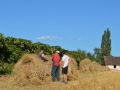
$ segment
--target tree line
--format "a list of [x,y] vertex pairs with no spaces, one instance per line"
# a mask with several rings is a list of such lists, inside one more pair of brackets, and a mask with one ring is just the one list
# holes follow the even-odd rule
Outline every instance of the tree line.
[[20,38],[10,37],[11,36],[5,37],[4,34],[0,33],[0,66],[1,66],[3,70],[5,70],[4,65],[6,63],[10,64],[13,63],[13,65],[26,53],[33,53],[37,54],[41,48],[43,49],[46,55],[51,55],[56,51],[54,50],[58,50],[62,52],[64,50],[66,51],[68,55],[69,55],[73,58],[75,59],[78,64],[79,66],[79,64],[84,58],[88,58],[93,61],[95,61],[102,65],[104,65],[104,58],[102,57],[111,55],[111,46],[110,31],[108,27],[106,31],[105,29],[103,36],[102,35],[101,46],[102,47],[94,48],[94,52],[93,54],[89,52],[87,52],[83,50],[79,49],[75,51],[74,49],[74,51],[66,50],[59,46],[51,46],[47,44],[44,44],[40,42],[33,43],[32,41]]

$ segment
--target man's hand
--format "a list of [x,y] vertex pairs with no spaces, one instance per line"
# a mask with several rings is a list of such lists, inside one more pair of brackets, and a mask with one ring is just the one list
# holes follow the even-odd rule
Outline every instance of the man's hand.
[[43,61],[47,62],[49,61],[45,58],[45,60]]
[[69,58],[68,62],[71,62],[71,59]]
[[62,67],[60,70],[62,71]]

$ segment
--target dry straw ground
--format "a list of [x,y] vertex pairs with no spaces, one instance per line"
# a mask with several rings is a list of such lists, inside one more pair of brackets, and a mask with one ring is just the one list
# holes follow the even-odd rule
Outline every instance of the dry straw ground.
[[14,73],[15,71],[15,75],[11,76],[5,75],[7,76],[1,76],[0,79],[0,90],[120,90],[120,72],[118,71],[111,71],[107,68],[101,66],[95,62],[92,62],[87,59],[83,60],[80,65],[81,69],[80,70],[76,70],[76,62],[71,58],[72,60],[70,65],[69,66],[69,80],[68,84],[65,84],[61,82],[63,81],[57,82],[53,82],[52,83],[50,74],[51,68],[51,57],[48,57],[49,62],[41,62],[37,56],[33,54],[26,54],[21,58],[15,66]]

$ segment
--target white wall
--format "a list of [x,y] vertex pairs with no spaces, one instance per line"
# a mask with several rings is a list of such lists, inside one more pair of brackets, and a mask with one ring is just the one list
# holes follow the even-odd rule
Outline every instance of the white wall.
[[109,69],[114,69],[114,66],[110,65],[107,65],[107,67],[111,68]]
[[111,69],[120,70],[120,66],[116,66],[116,68],[114,68],[114,65],[107,65],[107,67],[109,67]]
[[120,70],[120,66],[116,66],[116,69],[119,70]]

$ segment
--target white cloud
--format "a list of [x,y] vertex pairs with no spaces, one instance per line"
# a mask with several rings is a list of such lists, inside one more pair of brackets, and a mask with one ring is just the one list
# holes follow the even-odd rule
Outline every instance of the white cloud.
[[62,38],[53,36],[42,36],[37,38],[39,40],[62,40]]

